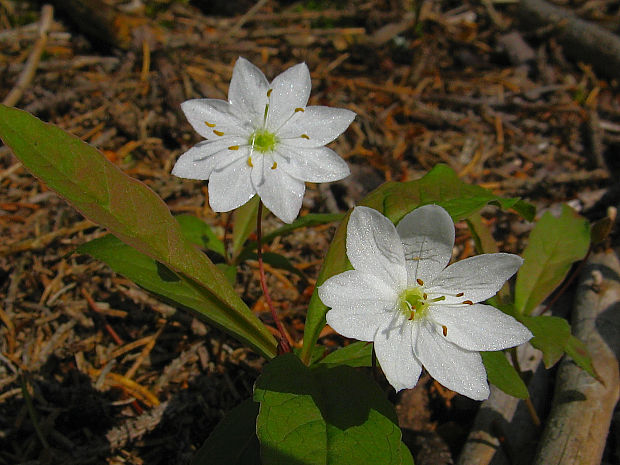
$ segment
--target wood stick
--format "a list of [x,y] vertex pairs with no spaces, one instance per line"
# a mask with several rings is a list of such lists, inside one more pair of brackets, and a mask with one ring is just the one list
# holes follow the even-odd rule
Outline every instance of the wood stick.
[[569,359],[562,360],[557,377],[552,409],[543,434],[534,465],[599,465],[601,461],[612,415],[620,394],[618,355],[620,351],[620,313],[616,310],[620,300],[620,262],[612,250],[591,257],[581,276],[577,289],[572,321],[573,334],[584,342],[592,357],[594,366],[603,383],[598,382]]

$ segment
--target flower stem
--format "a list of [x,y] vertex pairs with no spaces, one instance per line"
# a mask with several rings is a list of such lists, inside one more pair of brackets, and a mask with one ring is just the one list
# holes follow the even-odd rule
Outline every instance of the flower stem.
[[281,354],[289,352],[292,352],[287,336],[286,332],[279,318],[267,287],[262,255],[262,213],[263,205],[261,200],[259,203],[257,217],[257,256],[259,268],[260,281],[264,296],[271,313],[273,319],[280,334],[280,339],[278,342],[278,353]]

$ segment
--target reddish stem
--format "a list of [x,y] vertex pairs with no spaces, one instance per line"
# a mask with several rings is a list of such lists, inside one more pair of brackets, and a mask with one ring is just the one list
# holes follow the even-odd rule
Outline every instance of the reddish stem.
[[262,213],[263,205],[261,200],[259,203],[257,217],[257,254],[259,269],[260,281],[264,296],[271,313],[273,319],[280,334],[280,339],[278,345],[278,353],[282,354],[283,353],[292,352],[285,330],[281,323],[267,287],[262,255]]

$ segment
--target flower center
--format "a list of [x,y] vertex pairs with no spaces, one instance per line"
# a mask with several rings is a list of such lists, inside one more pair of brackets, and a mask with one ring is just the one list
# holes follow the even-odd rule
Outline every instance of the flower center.
[[270,132],[263,129],[259,129],[250,136],[249,144],[258,152],[263,153],[270,152],[274,150],[279,141],[276,134]]
[[399,297],[401,311],[410,319],[414,319],[423,316],[430,304],[428,297],[423,288],[421,287],[416,287],[405,290]]

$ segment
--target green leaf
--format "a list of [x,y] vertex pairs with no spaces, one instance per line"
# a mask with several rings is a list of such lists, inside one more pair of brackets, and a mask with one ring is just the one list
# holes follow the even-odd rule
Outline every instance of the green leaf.
[[219,263],[215,265],[223,272],[230,284],[234,286],[236,284],[237,268],[235,265],[229,265],[225,263]]
[[[436,204],[445,208],[455,221],[466,219],[490,203],[506,208],[513,208],[527,219],[534,218],[534,207],[516,198],[502,198],[481,187],[464,183],[451,168],[445,165],[438,165],[420,179],[403,183],[391,182],[386,183],[368,195],[358,204],[373,208],[381,212],[396,224],[405,215],[417,207],[427,204]],[[327,278],[351,268],[346,256],[345,248],[348,214],[338,227],[328,251],[317,281],[317,289]],[[325,316],[327,308],[319,299],[316,288],[309,303],[303,341],[302,358],[306,364],[320,332],[326,323]]]
[[487,377],[489,382],[497,387],[507,394],[518,398],[525,399],[529,397],[528,389],[516,370],[507,360],[503,351],[494,351],[492,352],[481,352],[482,359],[487,372]]
[[0,105],[0,136],[26,168],[66,200],[86,217],[107,228],[122,241],[194,282],[213,304],[205,315],[210,321],[253,347],[268,358],[276,354],[275,339],[241,299],[222,273],[206,256],[184,237],[179,224],[172,216],[166,205],[149,187],[125,174],[95,149],[79,139],[52,125],[44,123],[26,112]]
[[373,343],[363,341],[359,341],[337,350],[333,351],[320,361],[321,364],[332,366],[345,365],[353,367],[370,367],[372,364],[372,355]]
[[575,363],[593,377],[603,384],[604,382],[593,365],[591,356],[587,348],[583,342],[574,336],[570,336],[565,347],[565,353],[572,358]]
[[247,399],[230,411],[216,427],[192,460],[191,465],[261,465],[260,454],[260,446],[256,433],[256,419],[260,405],[251,399]]
[[387,400],[381,390],[372,380],[350,367],[343,366],[328,368],[320,364],[308,369],[294,354],[286,354],[275,359],[267,365],[255,385],[254,400],[261,404],[256,426],[261,448],[261,457],[264,465],[282,464],[291,465],[384,465],[411,464],[412,460],[401,439],[401,434],[393,407]]
[[203,249],[210,250],[224,257],[226,256],[224,244],[216,235],[208,224],[196,217],[191,215],[182,214],[175,217],[179,224],[184,235],[189,241]]
[[561,283],[575,261],[582,259],[586,254],[589,246],[590,236],[590,231],[588,222],[569,207],[563,206],[561,215],[558,219],[548,212],[544,214],[532,230],[529,238],[528,245],[523,254],[524,262],[517,275],[515,290],[515,307],[517,312],[528,315],[538,305]]
[[571,335],[570,327],[567,321],[563,318],[552,316],[539,316],[533,317],[516,315],[516,318],[522,323],[530,329],[534,336],[529,342],[536,348],[543,352],[543,360],[546,368],[550,368],[563,356]]
[[244,243],[252,232],[256,230],[258,209],[260,201],[260,197],[256,194],[250,201],[235,210],[232,239],[232,255],[235,260],[243,248]]

